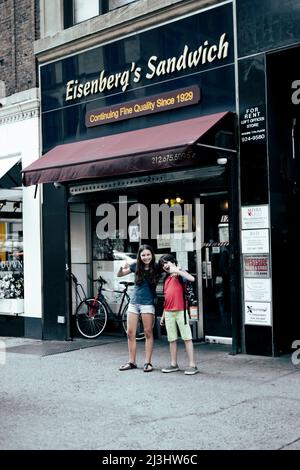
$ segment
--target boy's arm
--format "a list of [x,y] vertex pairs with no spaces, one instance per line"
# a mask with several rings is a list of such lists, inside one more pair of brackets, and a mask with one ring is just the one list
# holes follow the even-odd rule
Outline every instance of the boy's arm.
[[165,313],[164,310],[160,321],[160,322],[161,327],[164,323],[165,317]]
[[178,274],[182,277],[186,279],[191,282],[194,282],[195,280],[194,276],[193,276],[189,273],[183,270],[179,269]]
[[189,273],[181,269],[175,265],[171,265],[170,268],[169,272],[172,273],[179,275],[184,278],[191,282],[194,282],[195,280],[194,276],[193,276]]

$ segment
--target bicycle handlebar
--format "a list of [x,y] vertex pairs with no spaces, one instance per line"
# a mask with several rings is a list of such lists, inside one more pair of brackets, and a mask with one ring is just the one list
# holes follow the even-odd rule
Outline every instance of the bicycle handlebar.
[[108,284],[107,283],[107,281],[103,278],[100,276],[98,276],[98,278],[92,281],[94,282],[98,282],[102,285]]
[[[92,279],[88,274],[88,278],[94,282],[94,283],[97,282],[99,283],[101,287],[106,284],[107,284],[107,281],[102,277],[100,276],[99,275],[97,279]],[[122,281],[118,283],[125,285],[126,289],[126,291],[128,287],[134,285],[134,282]],[[79,284],[77,277],[71,272],[70,271],[70,276],[76,285],[80,285]],[[118,290],[112,289],[112,291],[120,292]]]

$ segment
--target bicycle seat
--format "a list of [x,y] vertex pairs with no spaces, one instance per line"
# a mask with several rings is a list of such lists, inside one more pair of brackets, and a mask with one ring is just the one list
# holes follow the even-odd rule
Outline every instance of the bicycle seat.
[[118,283],[121,284],[122,284],[126,286],[133,286],[134,284],[134,282],[133,282],[122,281]]

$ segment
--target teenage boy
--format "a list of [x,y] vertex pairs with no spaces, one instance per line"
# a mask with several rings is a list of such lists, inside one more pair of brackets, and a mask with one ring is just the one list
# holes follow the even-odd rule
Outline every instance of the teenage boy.
[[162,318],[160,323],[162,326],[165,321],[167,336],[170,346],[171,363],[169,367],[163,368],[161,372],[168,373],[179,371],[177,360],[177,325],[180,332],[181,337],[184,341],[189,363],[189,367],[184,371],[185,375],[193,375],[199,372],[194,360],[194,351],[192,339],[192,334],[188,319],[188,315],[186,311],[189,307],[184,305],[184,283],[187,281],[194,282],[195,278],[190,274],[182,269],[178,268],[176,259],[173,255],[169,254],[161,257],[159,261],[162,269],[166,272],[166,276],[164,280],[164,309]]

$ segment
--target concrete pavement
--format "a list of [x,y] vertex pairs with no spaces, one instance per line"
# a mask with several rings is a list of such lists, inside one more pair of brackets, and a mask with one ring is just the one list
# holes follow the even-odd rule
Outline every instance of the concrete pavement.
[[129,450],[245,450],[300,449],[300,365],[293,365],[290,354],[277,358],[243,355],[229,355],[230,348],[224,345],[195,343],[195,352],[200,373],[194,376],[184,376],[183,371],[187,361],[183,343],[179,342],[179,365],[182,371],[169,374],[160,373],[160,369],[169,364],[168,344],[165,337],[156,340],[153,358],[154,372],[143,373],[143,343],[138,344],[138,369],[121,372],[117,368],[127,360],[127,346],[125,338],[111,334],[92,341],[77,338],[71,342],[42,341],[0,337],[0,341],[7,351],[0,356],[0,408],[0,450],[51,450],[104,450],[108,449]]

